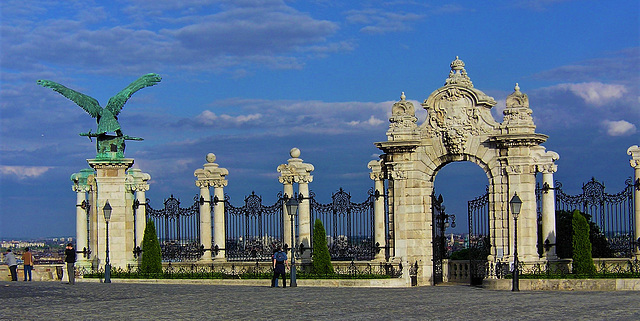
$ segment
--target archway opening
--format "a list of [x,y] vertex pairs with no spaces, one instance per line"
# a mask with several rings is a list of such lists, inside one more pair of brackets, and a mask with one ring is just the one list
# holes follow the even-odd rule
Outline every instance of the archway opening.
[[436,197],[442,195],[445,212],[449,215],[455,215],[455,227],[451,225],[445,232],[446,242],[446,251],[445,258],[449,258],[452,253],[462,251],[469,248],[470,222],[468,208],[468,202],[485,194],[489,183],[486,173],[475,163],[465,161],[463,162],[455,162],[447,164],[440,169],[436,174],[434,182],[434,193]]

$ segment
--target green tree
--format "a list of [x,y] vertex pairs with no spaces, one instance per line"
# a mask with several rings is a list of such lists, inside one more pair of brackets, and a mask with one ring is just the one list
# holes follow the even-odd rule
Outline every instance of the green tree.
[[318,274],[333,274],[334,272],[331,261],[331,259],[327,244],[326,237],[326,231],[320,219],[316,219],[314,224],[313,243],[313,254],[312,258],[313,264],[313,271]]
[[572,225],[573,231],[572,239],[573,255],[573,273],[578,274],[595,274],[595,267],[593,262],[591,242],[589,238],[589,225],[587,219],[577,209],[573,213]]
[[147,273],[162,273],[162,257],[160,245],[157,236],[155,226],[152,220],[149,220],[146,225],[142,245],[142,258],[140,266],[140,272]]
[[[572,226],[573,212],[561,210],[556,212],[556,223],[557,229],[556,244],[556,252],[559,258],[569,258],[573,257],[572,240],[573,231]],[[592,245],[592,258],[601,258],[612,257],[613,253],[605,236],[600,230],[596,223],[592,221],[590,215],[581,212],[581,213],[589,223],[589,239]],[[540,242],[544,242],[540,237]]]

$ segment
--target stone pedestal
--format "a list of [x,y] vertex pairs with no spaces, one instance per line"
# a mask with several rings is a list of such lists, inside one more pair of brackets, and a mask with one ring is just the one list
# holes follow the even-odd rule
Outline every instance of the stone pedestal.
[[91,159],[87,160],[89,164],[96,172],[95,176],[97,193],[96,205],[97,211],[97,225],[98,245],[94,253],[100,267],[104,267],[106,256],[106,244],[107,240],[106,227],[103,209],[107,201],[113,209],[109,223],[109,252],[110,262],[113,268],[121,268],[126,269],[128,265],[136,265],[133,253],[135,242],[133,204],[133,195],[127,188],[127,176],[126,171],[133,165],[134,159],[121,159]]

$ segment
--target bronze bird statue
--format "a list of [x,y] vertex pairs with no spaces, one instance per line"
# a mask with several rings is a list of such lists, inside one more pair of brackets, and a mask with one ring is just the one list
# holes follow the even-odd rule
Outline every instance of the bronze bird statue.
[[123,135],[117,118],[126,102],[134,93],[143,88],[155,85],[161,81],[161,77],[154,73],[149,73],[137,79],[117,94],[109,99],[106,107],[101,107],[97,100],[87,95],[78,92],[65,86],[49,80],[38,80],[37,84],[54,90],[75,103],[97,120],[97,132],[80,133],[81,136],[95,137],[99,137],[108,133],[115,133],[117,136],[127,140],[142,140],[142,138],[132,137]]

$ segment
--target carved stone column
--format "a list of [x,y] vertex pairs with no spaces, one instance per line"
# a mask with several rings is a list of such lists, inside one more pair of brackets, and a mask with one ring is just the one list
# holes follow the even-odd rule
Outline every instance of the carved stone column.
[[385,207],[384,190],[384,173],[382,169],[382,160],[374,160],[369,162],[368,166],[371,170],[370,177],[374,182],[374,191],[375,195],[374,206],[374,243],[377,243],[379,247],[379,251],[375,257],[375,261],[385,261],[387,256],[386,249],[385,224],[385,218],[384,216],[385,212],[384,205]]
[[534,159],[538,163],[537,170],[542,173],[542,180],[543,180],[541,205],[542,209],[542,242],[547,245],[543,247],[546,259],[549,260],[557,260],[556,249],[556,239],[557,235],[556,228],[555,192],[553,175],[557,170],[557,166],[553,163],[559,159],[559,155],[551,151],[545,152],[542,146],[532,147]]
[[[299,216],[299,232],[297,246],[303,244],[305,248],[309,249],[312,245],[311,234],[312,225],[310,213],[309,187],[308,185],[312,180],[312,175],[307,175],[305,176],[300,176],[296,177],[296,181],[298,184],[298,193],[303,196],[299,204],[298,212]],[[304,251],[301,256],[303,262],[310,262],[311,258],[311,251]]]
[[[193,175],[197,177],[196,184],[200,189],[201,202],[200,209],[200,243],[207,249],[212,249],[217,245],[220,249],[216,255],[211,255],[212,251],[206,251],[201,260],[203,262],[209,262],[213,259],[217,261],[225,261],[225,249],[226,245],[224,209],[224,188],[228,182],[225,178],[228,174],[228,170],[224,168],[220,168],[218,164],[214,163],[216,159],[215,154],[209,153],[206,157],[207,162],[202,169],[197,169]],[[212,244],[211,227],[211,201],[209,187],[214,186],[214,199],[219,200],[214,205],[214,233],[213,237],[214,244]]]
[[[634,206],[635,228],[635,234],[634,239],[637,243],[640,239],[640,147],[636,145],[628,147],[627,154],[631,156],[630,164],[634,169],[634,199],[635,201]],[[636,257],[640,256],[640,244],[636,244],[635,255]]]
[[[281,173],[279,180],[284,186],[284,193],[290,197],[294,196],[292,183],[298,183],[298,193],[304,197],[299,205],[298,214],[299,231],[297,240],[295,241],[298,245],[301,243],[308,249],[311,245],[311,225],[309,193],[309,189],[308,184],[313,181],[313,176],[309,174],[314,170],[313,164],[303,163],[303,160],[299,158],[301,151],[297,148],[292,148],[290,152],[291,157],[286,164],[282,164],[278,166],[277,171]],[[292,232],[294,236],[296,231],[289,231],[289,235],[286,235],[287,230],[291,223],[289,215],[283,210],[284,215],[283,220],[285,227],[285,233],[283,243],[287,243],[291,236]],[[305,251],[302,256],[303,262],[308,262],[310,259],[310,251]],[[296,244],[291,245],[296,247]]]
[[542,203],[542,235],[543,243],[548,244],[545,248],[545,255],[548,260],[553,260],[557,259],[556,250],[556,238],[557,234],[556,229],[555,196],[553,173],[557,171],[557,165],[546,165],[542,171],[543,186]]
[[[144,236],[144,232],[146,228],[146,193],[149,189],[149,185],[148,182],[151,178],[149,174],[143,172],[139,169],[130,169],[128,172],[130,179],[129,189],[135,194],[134,208],[135,222],[135,239],[134,248],[138,247],[142,248],[142,243]],[[140,256],[138,256],[138,261],[140,261]]]
[[83,169],[78,173],[72,174],[71,179],[73,182],[73,190],[77,193],[76,208],[76,250],[81,251],[88,251],[80,255],[79,254],[77,263],[79,267],[90,267],[90,258],[87,252],[90,250],[88,240],[88,225],[87,227],[88,215],[91,205],[87,198],[87,193],[92,191],[92,186],[88,181],[89,176],[94,176],[95,174],[94,169]]

